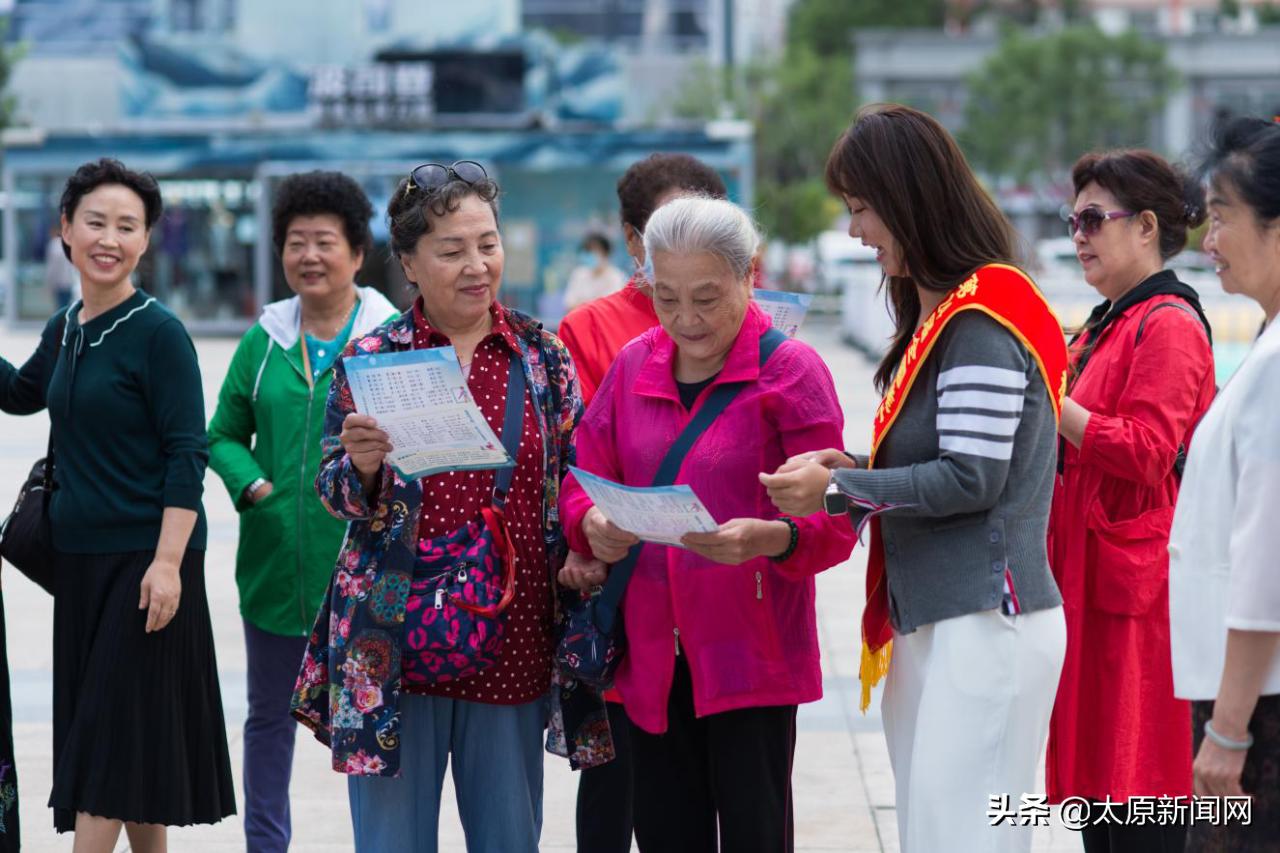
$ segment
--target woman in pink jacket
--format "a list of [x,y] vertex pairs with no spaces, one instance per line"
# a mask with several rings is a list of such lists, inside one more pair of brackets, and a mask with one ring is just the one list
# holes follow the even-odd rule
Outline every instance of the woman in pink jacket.
[[[675,482],[690,485],[720,525],[717,532],[685,535],[682,548],[648,544],[641,553],[621,606],[628,650],[615,679],[631,723],[635,749],[635,832],[641,851],[717,851],[754,851],[792,850],[790,783],[797,704],[818,700],[822,694],[812,575],[847,559],[855,539],[847,516],[780,517],[757,478],[794,454],[842,444],[843,419],[830,373],[813,348],[788,339],[761,366],[761,340],[771,322],[752,300],[752,263],[761,239],[747,214],[728,201],[685,197],[661,207],[650,219],[644,237],[659,325],[622,349],[575,433],[580,468],[628,486],[649,486],[671,443],[719,385],[742,383],[742,390],[690,448]],[[561,496],[563,522],[571,549],[613,563],[621,560],[637,537],[612,525],[570,475]]]

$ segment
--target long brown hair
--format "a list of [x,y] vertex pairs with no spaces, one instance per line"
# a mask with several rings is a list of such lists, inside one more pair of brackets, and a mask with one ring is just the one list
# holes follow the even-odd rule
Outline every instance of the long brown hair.
[[923,112],[902,105],[874,104],[860,109],[853,124],[836,143],[826,164],[825,179],[830,192],[847,197],[855,197],[874,210],[901,248],[907,276],[891,276],[884,285],[896,326],[892,345],[878,366],[874,382],[882,393],[888,386],[920,319],[921,306],[916,286],[942,292],[955,288],[979,267],[991,263],[1016,263],[1016,236],[1012,226],[978,182],[953,138],[936,120]]

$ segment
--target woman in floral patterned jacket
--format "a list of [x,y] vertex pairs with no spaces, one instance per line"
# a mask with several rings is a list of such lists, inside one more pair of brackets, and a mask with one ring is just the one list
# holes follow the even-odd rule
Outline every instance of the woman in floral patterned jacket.
[[[497,222],[497,187],[478,164],[464,160],[449,167],[428,163],[400,183],[388,207],[392,249],[420,295],[410,310],[350,344],[335,369],[326,412],[323,462],[315,486],[331,514],[351,522],[326,599],[318,614],[293,698],[293,713],[332,749],[334,769],[347,774],[357,850],[435,851],[441,785],[449,759],[469,851],[536,851],[541,822],[543,730],[550,724],[548,748],[570,758],[574,766],[589,766],[612,757],[603,703],[571,684],[553,684],[554,630],[558,612],[554,580],[566,553],[556,505],[560,484],[574,458],[571,434],[583,410],[574,369],[563,343],[533,320],[496,302],[504,258]],[[408,482],[385,462],[391,441],[371,417],[356,412],[344,362],[353,355],[453,345],[471,394],[496,434],[502,435],[511,360],[518,359],[527,384],[521,438],[506,503],[506,532],[516,555],[515,597],[503,615],[503,646],[495,663],[474,674],[445,681],[412,643],[404,625],[420,602],[410,596],[416,563],[429,553],[427,544],[464,526],[490,504],[494,471],[451,471]]]

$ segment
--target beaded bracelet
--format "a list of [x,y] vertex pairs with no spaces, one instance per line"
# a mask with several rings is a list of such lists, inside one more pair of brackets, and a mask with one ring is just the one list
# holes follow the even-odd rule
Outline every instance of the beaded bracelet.
[[787,516],[780,516],[777,520],[785,522],[788,526],[789,530],[789,543],[786,549],[780,554],[770,558],[775,562],[781,562],[786,560],[792,556],[798,546],[799,532],[798,526],[793,519]]

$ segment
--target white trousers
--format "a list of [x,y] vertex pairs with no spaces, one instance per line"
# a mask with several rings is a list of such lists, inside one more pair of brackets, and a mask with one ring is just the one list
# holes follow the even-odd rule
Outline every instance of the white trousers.
[[1061,607],[1010,617],[995,609],[945,620],[896,637],[882,702],[883,721],[895,783],[901,853],[1025,853],[1031,849],[1033,828],[990,824],[990,796],[1008,793],[1011,810],[1017,811],[1022,795],[1040,790],[1035,775],[1047,735],[1065,652],[1066,630],[1063,612]]

